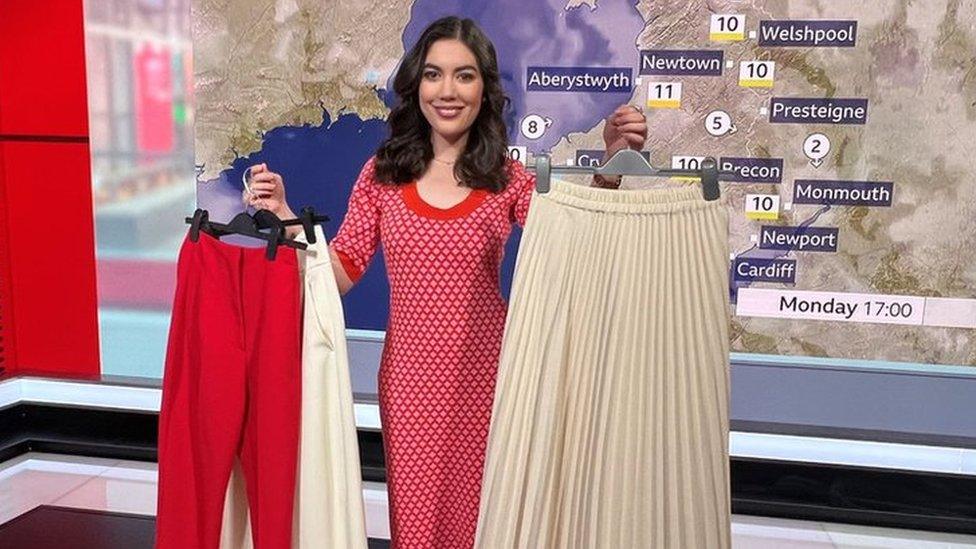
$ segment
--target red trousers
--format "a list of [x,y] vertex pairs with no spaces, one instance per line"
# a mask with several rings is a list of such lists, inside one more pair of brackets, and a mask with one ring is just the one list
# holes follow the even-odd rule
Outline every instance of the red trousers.
[[219,543],[226,490],[234,460],[240,458],[246,482],[255,549],[290,549],[291,544],[301,399],[301,293],[297,257],[293,249],[281,248],[273,261],[266,260],[264,248],[244,248],[227,244],[201,232],[198,243],[186,239],[180,252],[177,283],[165,366],[159,433],[159,471],[157,525],[157,549],[216,549]]

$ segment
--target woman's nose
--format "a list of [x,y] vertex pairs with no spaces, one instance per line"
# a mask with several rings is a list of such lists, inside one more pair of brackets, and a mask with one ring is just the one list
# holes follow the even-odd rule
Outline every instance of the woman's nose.
[[441,81],[441,85],[439,90],[439,94],[441,99],[450,99],[455,97],[455,86],[453,80],[449,78],[443,78]]

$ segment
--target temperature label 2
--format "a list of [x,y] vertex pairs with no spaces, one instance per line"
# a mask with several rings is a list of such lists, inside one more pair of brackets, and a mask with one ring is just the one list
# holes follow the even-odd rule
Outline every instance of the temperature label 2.
[[672,109],[677,109],[681,107],[682,84],[679,82],[650,82],[648,85],[648,90],[646,106],[649,108]]
[[768,194],[746,194],[745,212],[747,218],[755,220],[774,220],[778,219],[780,210],[780,196]]
[[770,88],[774,83],[775,61],[746,61],[740,63],[739,80],[739,85],[745,87],[761,87]]
[[712,41],[726,42],[731,41],[741,41],[745,39],[745,16],[740,14],[711,14],[709,38]]

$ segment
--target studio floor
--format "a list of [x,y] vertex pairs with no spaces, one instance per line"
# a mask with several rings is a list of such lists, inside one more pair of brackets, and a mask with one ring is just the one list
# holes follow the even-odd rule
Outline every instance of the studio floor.
[[[34,453],[23,455],[0,465],[0,526],[41,506],[102,511],[148,517],[154,516],[156,509],[156,464],[149,463]],[[767,549],[778,548],[801,549],[863,548],[943,549],[976,547],[976,536],[972,536],[791,520],[739,515],[733,515],[733,547],[737,549]],[[364,489],[368,536],[377,540],[389,539],[388,504],[385,484],[367,483]],[[27,546],[8,549],[33,549]]]

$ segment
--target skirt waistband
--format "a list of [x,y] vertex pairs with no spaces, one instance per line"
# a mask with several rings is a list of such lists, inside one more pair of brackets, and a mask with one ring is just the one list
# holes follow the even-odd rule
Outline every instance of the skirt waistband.
[[568,206],[591,211],[642,214],[653,214],[721,207],[721,201],[705,201],[698,185],[687,185],[641,190],[619,190],[590,187],[553,179],[549,193],[538,195],[533,199],[543,199]]

